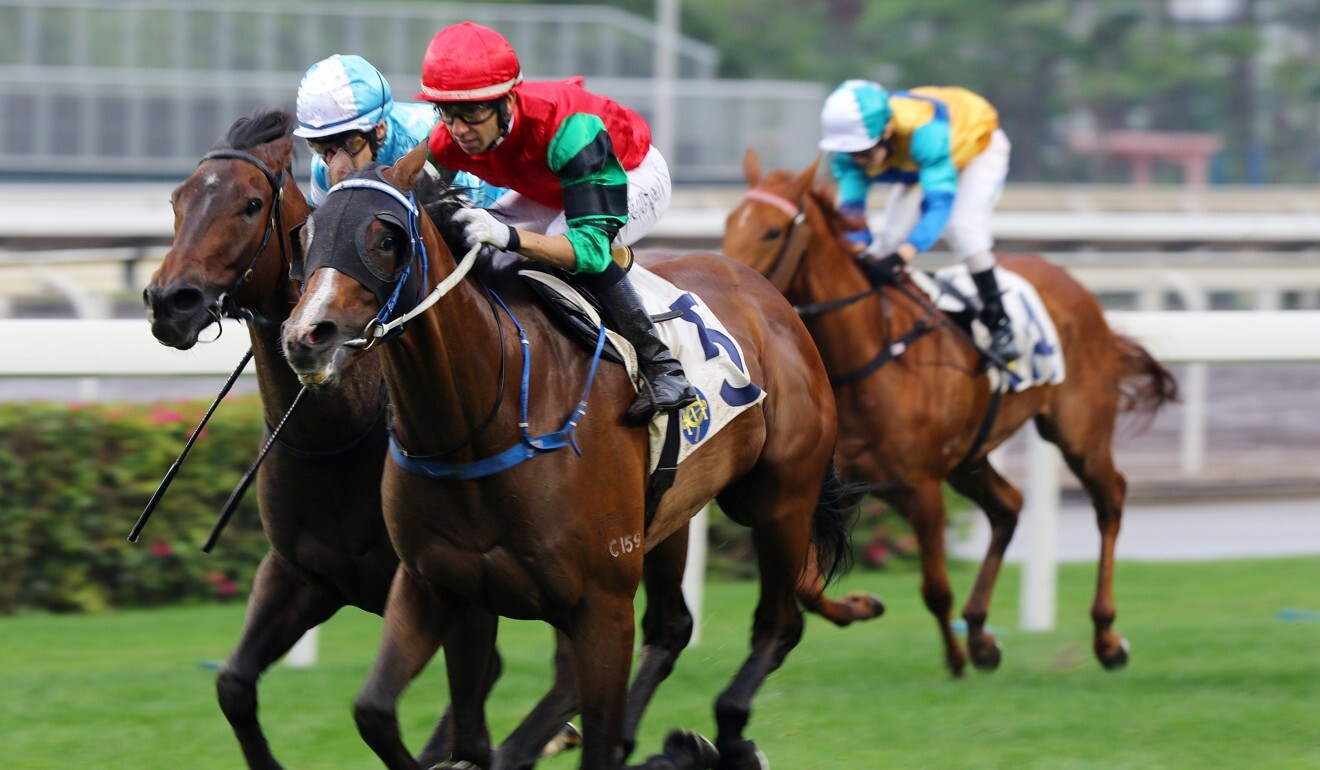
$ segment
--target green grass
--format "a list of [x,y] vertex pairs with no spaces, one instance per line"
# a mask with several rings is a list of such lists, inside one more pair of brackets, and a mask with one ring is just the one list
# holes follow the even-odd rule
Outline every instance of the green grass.
[[[998,589],[991,625],[999,628],[1005,659],[999,671],[952,680],[943,672],[933,623],[919,602],[916,575],[854,572],[838,590],[864,588],[884,595],[890,613],[870,624],[839,630],[811,617],[804,641],[760,690],[749,730],[777,769],[1011,768],[1017,769],[1320,768],[1320,619],[1280,620],[1280,609],[1320,610],[1320,558],[1195,564],[1121,563],[1118,572],[1118,627],[1132,643],[1133,660],[1124,672],[1105,673],[1091,656],[1088,613],[1095,570],[1089,565],[1065,565],[1060,574],[1059,628],[1047,633],[1017,632],[1018,572],[1008,568]],[[241,607],[225,606],[76,616],[25,615],[0,619],[0,766],[8,770],[77,767],[134,770],[241,767],[241,754],[214,700],[214,673],[205,663],[225,657],[241,626]],[[349,708],[375,653],[380,620],[357,611],[345,611],[321,629],[319,665],[299,671],[276,666],[262,682],[262,717],[276,753],[290,770],[380,767],[356,735]],[[755,585],[718,582],[707,587],[702,644],[686,653],[647,716],[638,758],[655,750],[670,727],[680,725],[713,735],[712,701],[744,657]],[[496,735],[504,735],[549,684],[550,632],[538,624],[506,622],[501,630],[506,672],[488,709]],[[400,712],[409,745],[420,745],[444,701],[443,666],[433,664],[405,695]],[[952,576],[960,598],[974,577],[972,565],[954,564]],[[546,768],[575,768],[578,758],[574,753],[543,763]]]

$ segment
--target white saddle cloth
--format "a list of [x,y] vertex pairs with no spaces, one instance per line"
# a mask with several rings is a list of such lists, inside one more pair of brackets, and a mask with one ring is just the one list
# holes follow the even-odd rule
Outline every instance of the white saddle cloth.
[[[995,267],[995,274],[1015,342],[1022,356],[1010,365],[1008,386],[1015,391],[1022,391],[1038,385],[1062,383],[1065,378],[1065,366],[1056,328],[1034,286],[1020,275],[1002,267]],[[929,294],[939,307],[947,312],[959,312],[965,309],[964,304],[957,296],[941,290],[938,284],[918,271],[913,271],[915,282]],[[973,298],[979,296],[966,266],[960,263],[941,269],[935,274],[937,278],[948,283],[966,297]],[[990,339],[989,332],[979,318],[972,323],[973,334],[979,345],[987,346]],[[991,369],[991,388],[999,389],[998,369]]]
[[[682,289],[635,263],[628,274],[647,311],[654,316],[682,312],[679,317],[657,323],[658,334],[682,365],[685,374],[698,395],[698,400],[679,412],[681,438],[678,460],[682,461],[743,411],[761,402],[766,393],[749,378],[742,348],[707,305],[696,294]],[[550,287],[579,306],[596,323],[600,322],[599,314],[573,287],[555,276],[539,271],[520,271],[521,275]],[[639,373],[636,354],[630,343],[614,331],[607,329],[607,336],[624,358],[628,373],[635,386]],[[668,414],[660,414],[650,424],[651,468],[655,468],[668,424]]]

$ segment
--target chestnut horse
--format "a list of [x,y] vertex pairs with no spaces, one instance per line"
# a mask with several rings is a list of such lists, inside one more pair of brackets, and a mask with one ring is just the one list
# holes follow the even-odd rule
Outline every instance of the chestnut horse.
[[[1057,328],[1068,375],[1062,383],[1004,394],[987,432],[981,431],[993,401],[980,350],[908,280],[874,290],[859,268],[834,207],[832,190],[815,186],[816,163],[797,175],[779,169],[763,175],[755,152],[748,150],[743,161],[750,193],[728,214],[723,253],[765,274],[799,308],[833,378],[841,422],[837,463],[845,481],[871,484],[873,492],[911,523],[921,548],[923,600],[938,622],[949,670],[961,676],[969,652],[974,666],[991,671],[1000,663],[999,644],[985,627],[993,587],[1022,508],[1022,495],[991,466],[987,454],[1033,418],[1041,435],[1056,445],[1094,504],[1101,540],[1097,587],[1092,609],[1094,654],[1107,669],[1124,666],[1129,645],[1113,628],[1115,609],[1113,594],[1114,555],[1127,483],[1115,466],[1111,446],[1117,415],[1126,410],[1149,414],[1178,397],[1175,379],[1140,344],[1112,332],[1095,297],[1059,267],[1035,256],[1000,256],[1001,267],[1024,276],[1037,290]],[[945,567],[945,507],[941,487],[944,480],[984,510],[993,529],[988,551],[962,615],[968,625],[966,653],[951,628],[952,596]],[[900,341],[907,349],[885,362]]]
[[[807,331],[783,297],[757,273],[713,254],[656,256],[653,269],[679,287],[699,293],[741,346],[743,372],[766,392],[680,464],[672,485],[647,517],[648,431],[622,420],[635,391],[623,367],[596,364],[593,352],[569,337],[513,270],[484,262],[467,279],[476,251],[457,262],[434,224],[408,197],[427,156],[423,145],[391,168],[373,165],[353,172],[343,155],[330,163],[336,188],[310,221],[305,293],[284,328],[286,358],[305,384],[328,389],[349,375],[360,351],[391,330],[377,349],[396,416],[383,488],[384,515],[402,563],[392,588],[380,654],[355,707],[360,732],[389,768],[417,768],[398,735],[397,699],[438,649],[453,624],[481,609],[511,617],[545,620],[570,638],[583,726],[582,768],[620,768],[626,749],[624,726],[638,711],[627,695],[634,631],[633,599],[643,574],[643,553],[659,548],[713,497],[730,517],[752,529],[760,571],[761,596],[754,614],[751,655],[716,703],[720,768],[760,768],[755,744],[744,736],[754,692],[799,641],[804,625],[794,592],[814,546],[820,572],[829,577],[848,555],[848,521],[854,501],[845,500],[831,464],[837,426],[828,377]],[[489,767],[490,756],[478,687],[471,673],[486,670],[484,661],[446,646],[454,726],[453,760]],[[678,568],[666,582],[647,570],[648,602],[660,595],[681,604]],[[416,457],[444,458],[445,469],[409,472],[400,463]],[[712,332],[713,345],[734,352],[731,342]],[[692,767],[713,761],[707,752],[696,752]],[[650,766],[679,767],[673,755]],[[640,679],[651,665],[644,650]]]
[[[305,398],[285,424],[257,476],[258,509],[271,547],[256,570],[241,638],[216,679],[219,703],[234,730],[249,767],[264,770],[279,769],[257,719],[257,680],[305,633],[347,605],[382,615],[398,561],[381,513],[380,483],[386,450],[386,398],[379,362],[371,355],[342,378],[338,389]],[[292,115],[274,109],[239,119],[172,193],[175,241],[143,295],[154,335],[161,343],[184,350],[194,347],[202,330],[226,315],[247,319],[266,425],[278,425],[302,387],[283,359],[278,330],[299,297],[298,286],[286,277],[296,248],[288,232],[306,221],[310,210],[292,175]],[[537,726],[526,723],[501,747],[510,767],[530,767],[546,742],[572,713],[562,706],[543,715]],[[427,765],[447,756],[441,725],[420,755]]]

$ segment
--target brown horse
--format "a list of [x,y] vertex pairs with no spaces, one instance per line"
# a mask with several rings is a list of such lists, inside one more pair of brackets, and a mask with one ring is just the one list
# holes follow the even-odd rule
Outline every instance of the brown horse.
[[[1000,661],[999,644],[985,629],[992,590],[1021,510],[1023,496],[991,467],[987,454],[1033,418],[1041,435],[1056,445],[1092,500],[1101,536],[1099,575],[1092,610],[1095,655],[1106,668],[1119,668],[1127,661],[1127,643],[1113,628],[1115,610],[1112,587],[1115,549],[1127,483],[1114,464],[1111,446],[1117,415],[1124,410],[1151,413],[1177,397],[1176,381],[1142,346],[1111,331],[1095,298],[1063,270],[1036,256],[1002,256],[1000,265],[1025,277],[1038,290],[1057,328],[1068,370],[1063,383],[1004,394],[987,432],[981,431],[993,401],[980,350],[909,281],[872,291],[843,235],[844,226],[833,205],[832,190],[815,187],[816,163],[798,175],[778,169],[762,176],[758,157],[748,149],[743,166],[751,191],[728,215],[724,254],[765,274],[801,311],[833,378],[850,380],[834,388],[841,419],[838,464],[845,481],[873,484],[873,492],[910,521],[921,546],[923,600],[938,622],[949,670],[961,676],[967,657],[950,624],[952,597],[945,568],[943,480],[983,509],[993,527],[990,545],[963,613],[971,662],[980,669],[994,669]],[[907,349],[886,362],[900,341]]]
[[[341,379],[340,388],[306,398],[288,420],[264,462],[257,481],[260,516],[271,547],[257,569],[241,639],[217,676],[219,704],[232,726],[250,768],[279,769],[257,720],[257,680],[305,633],[347,605],[382,615],[398,562],[381,514],[380,483],[387,445],[386,398],[379,362],[371,355]],[[171,195],[175,216],[175,242],[143,295],[154,336],[163,344],[185,350],[196,344],[200,332],[225,315],[247,318],[266,425],[278,425],[302,387],[283,359],[278,330],[299,298],[298,286],[287,277],[295,247],[288,232],[306,221],[310,210],[292,175],[292,115],[272,109],[239,119]],[[547,740],[571,714],[571,703],[545,711],[537,724],[525,723],[501,748],[508,767],[530,767]],[[438,727],[419,757],[427,765],[446,757],[444,724]]]
[[[634,389],[622,367],[594,365],[593,352],[569,338],[514,272],[486,262],[464,279],[475,253],[457,263],[431,220],[405,197],[422,171],[424,146],[391,168],[369,166],[351,174],[345,157],[331,162],[332,178],[367,187],[338,186],[312,218],[313,236],[306,253],[306,292],[284,328],[285,353],[304,383],[329,388],[348,375],[366,339],[393,328],[378,350],[396,417],[383,493],[386,522],[402,561],[389,600],[379,658],[355,706],[360,732],[389,768],[417,768],[398,735],[396,699],[438,649],[453,623],[480,608],[511,617],[543,619],[570,637],[584,732],[582,768],[620,768],[625,751],[624,726],[638,710],[626,699],[634,633],[633,597],[643,575],[643,553],[660,547],[714,496],[727,515],[752,529],[760,570],[762,594],[754,615],[751,655],[716,703],[720,768],[760,768],[755,745],[743,735],[756,688],[798,642],[804,626],[794,595],[813,543],[827,576],[846,554],[849,505],[841,503],[831,461],[836,431],[833,399],[824,368],[804,327],[779,292],[753,271],[711,254],[656,257],[653,268],[680,288],[699,292],[741,346],[744,373],[766,393],[703,443],[683,465],[647,521],[648,431],[623,423]],[[485,670],[485,662],[446,647],[455,730],[452,759],[488,767],[490,758],[479,694],[470,674]],[[652,573],[647,556],[648,601],[679,594],[675,568],[667,581]],[[498,463],[497,472],[483,473],[472,466],[512,456],[528,459]],[[441,468],[403,470],[427,457],[446,461]],[[682,416],[698,419],[701,401]],[[673,755],[656,766],[675,767]]]

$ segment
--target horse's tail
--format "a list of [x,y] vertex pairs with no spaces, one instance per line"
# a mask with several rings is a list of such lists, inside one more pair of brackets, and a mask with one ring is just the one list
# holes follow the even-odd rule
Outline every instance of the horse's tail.
[[1116,333],[1123,369],[1120,386],[1121,392],[1119,407],[1121,412],[1134,412],[1152,415],[1166,404],[1178,401],[1180,397],[1177,383],[1172,373],[1155,359],[1147,349],[1132,339]]
[[826,586],[848,572],[854,563],[851,542],[851,531],[860,511],[860,504],[865,492],[865,485],[848,485],[841,480],[832,461],[826,472],[812,523],[812,541],[816,548],[817,566]]

